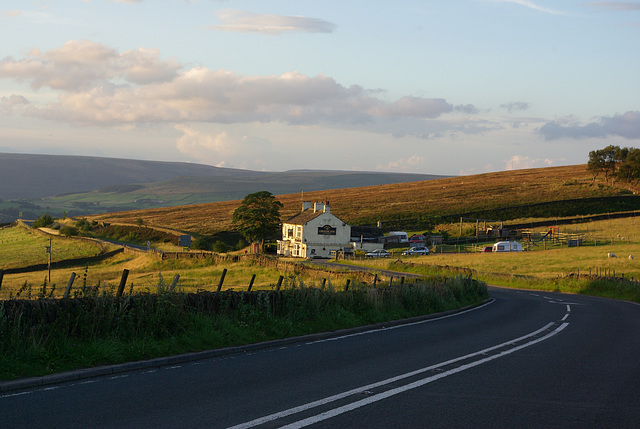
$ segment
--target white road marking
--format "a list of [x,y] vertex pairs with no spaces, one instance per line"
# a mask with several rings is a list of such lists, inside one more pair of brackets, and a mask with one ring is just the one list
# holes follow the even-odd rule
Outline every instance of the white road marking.
[[[240,429],[253,427],[320,406],[354,395],[358,394],[436,369],[448,365],[477,356],[486,356],[487,353],[533,337],[547,330],[555,324],[550,323],[539,329],[523,336],[480,351],[456,358],[417,370],[331,396],[296,407],[233,426],[227,429]],[[290,428],[303,427],[335,416],[386,398],[424,385],[439,379],[505,356],[519,350],[530,346],[554,336],[567,327],[569,323],[564,323],[553,331],[546,335],[521,345],[461,366],[385,392],[371,396],[364,399],[300,421],[284,427]]]
[[430,319],[428,319],[410,323],[376,329],[335,337],[319,340],[307,342],[306,345],[308,345],[326,342],[335,341],[351,337],[365,335],[390,330],[423,324],[461,315],[484,307],[493,303],[494,299],[477,307],[474,307],[464,311]]

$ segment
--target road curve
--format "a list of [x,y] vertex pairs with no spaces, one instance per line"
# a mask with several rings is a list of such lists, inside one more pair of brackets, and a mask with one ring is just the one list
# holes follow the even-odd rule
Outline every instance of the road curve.
[[473,310],[437,319],[346,336],[235,355],[28,390],[0,394],[0,416],[3,427],[83,427],[153,428],[162,427],[198,428],[305,427],[489,427],[638,427],[640,416],[640,364],[640,306],[630,303],[583,296],[491,288],[492,302]]

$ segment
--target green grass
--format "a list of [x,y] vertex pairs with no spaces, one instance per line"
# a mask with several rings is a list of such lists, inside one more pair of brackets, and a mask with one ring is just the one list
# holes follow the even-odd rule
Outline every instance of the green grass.
[[480,302],[487,297],[486,285],[463,275],[446,279],[441,279],[390,288],[371,288],[361,284],[354,284],[349,291],[298,287],[277,292],[263,291],[249,293],[227,292],[203,294],[165,293],[127,296],[123,299],[115,299],[106,290],[94,291],[94,295],[65,302],[46,300],[0,302],[0,380],[7,380],[22,377],[44,375],[71,369],[145,359],[188,352],[232,346],[358,326],[438,312]]
[[0,268],[5,269],[47,263],[48,259],[46,248],[49,244],[50,237],[53,250],[52,262],[67,259],[95,256],[101,252],[101,246],[94,242],[56,236],[49,236],[38,231],[22,227],[0,228]]

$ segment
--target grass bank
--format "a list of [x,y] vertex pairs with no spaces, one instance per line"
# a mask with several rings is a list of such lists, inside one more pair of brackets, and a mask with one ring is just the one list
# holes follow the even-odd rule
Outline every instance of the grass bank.
[[160,291],[156,294],[140,294],[117,299],[106,290],[94,291],[94,296],[63,300],[2,301],[0,307],[0,380],[49,374],[78,368],[140,360],[183,353],[252,343],[313,333],[330,331],[449,310],[476,303],[488,297],[486,285],[467,276],[456,276],[384,288],[374,288],[355,283],[348,291],[299,287],[280,291],[237,292],[229,291],[191,294]]

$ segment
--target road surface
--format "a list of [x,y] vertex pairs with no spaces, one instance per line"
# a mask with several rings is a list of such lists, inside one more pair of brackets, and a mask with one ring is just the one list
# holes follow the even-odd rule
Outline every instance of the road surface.
[[343,337],[209,359],[175,366],[154,368],[112,376],[0,394],[0,423],[3,428],[94,428],[226,428],[277,427],[352,428],[497,427],[627,428],[640,427],[640,306],[631,303],[580,296],[491,288],[492,302],[472,310],[442,318]]

